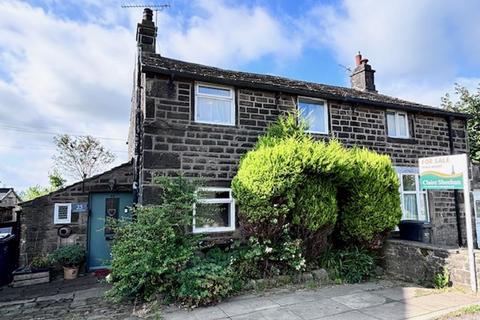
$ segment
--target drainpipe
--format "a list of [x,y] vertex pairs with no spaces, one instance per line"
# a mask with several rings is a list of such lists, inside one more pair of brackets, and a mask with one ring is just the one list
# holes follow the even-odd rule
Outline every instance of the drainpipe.
[[133,164],[134,172],[133,195],[133,204],[136,205],[139,199],[140,177],[141,146],[142,128],[141,94],[141,65],[140,61],[142,52],[140,48],[137,53],[136,62],[136,68],[135,87],[134,91],[135,97],[135,110],[134,145],[134,151]]
[[[458,243],[459,247],[463,247],[462,234],[462,229],[460,217],[459,196],[458,190],[455,189],[454,192],[455,209],[456,217],[457,231]],[[455,150],[453,140],[453,134],[452,123],[453,117],[448,115],[447,120],[448,129],[449,137],[449,141],[450,153],[451,155],[455,154]]]

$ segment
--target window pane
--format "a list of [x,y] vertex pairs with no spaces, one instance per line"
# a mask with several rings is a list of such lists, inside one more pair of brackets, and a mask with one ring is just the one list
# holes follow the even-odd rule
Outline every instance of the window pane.
[[405,210],[404,215],[404,219],[413,220],[418,220],[417,203],[416,195],[414,194],[404,194],[404,208]]
[[415,175],[404,175],[402,176],[403,182],[403,190],[406,191],[416,191]]
[[224,124],[231,124],[232,115],[231,100],[224,100],[198,96],[196,102],[197,102],[196,109],[196,121]]
[[406,116],[402,114],[398,114],[398,118],[397,119],[399,127],[399,130],[398,135],[404,137],[408,136],[407,135],[407,127],[406,120],[407,122]]
[[424,193],[419,196],[421,196],[420,205],[419,220],[426,221],[428,220],[428,216],[427,207],[428,209],[427,202],[427,195],[428,194]]
[[68,217],[68,206],[64,205],[58,207],[58,219],[63,220],[67,219]]
[[475,209],[477,218],[480,218],[480,200],[476,200],[475,203]]
[[220,191],[204,190],[200,190],[198,195],[200,199],[229,199],[230,197],[230,192],[228,191]]
[[198,92],[204,94],[215,95],[223,97],[230,97],[231,95],[231,90],[229,89],[217,88],[215,87],[201,86],[202,85],[198,86]]
[[230,203],[211,204],[207,204],[197,203],[196,207],[195,218],[195,224],[196,228],[206,228],[225,227],[229,227],[231,223],[230,220]]
[[308,122],[309,126],[309,130],[317,132],[327,133],[327,128],[325,127],[326,113],[326,108],[323,102],[300,101],[299,106],[300,116]]
[[393,137],[397,135],[396,132],[395,115],[394,113],[387,113],[387,120],[388,136],[392,136]]

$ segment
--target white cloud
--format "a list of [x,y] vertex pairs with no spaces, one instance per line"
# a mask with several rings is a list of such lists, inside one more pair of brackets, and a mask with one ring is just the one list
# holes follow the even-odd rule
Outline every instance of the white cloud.
[[282,60],[297,56],[301,53],[302,45],[301,39],[295,37],[293,31],[288,29],[277,17],[273,17],[267,10],[261,7],[229,6],[220,1],[203,1],[191,4],[197,14],[185,20],[177,16],[169,16],[167,12],[161,12],[158,19],[159,27],[158,43],[161,53],[167,56],[217,66],[238,66],[265,56],[271,55],[275,59]]
[[363,1],[345,0],[341,7],[325,6],[320,5],[310,12],[308,19],[310,23],[305,29],[312,39],[320,39],[321,45],[330,47],[341,64],[352,65],[354,56],[359,50],[366,56],[377,71],[376,75],[377,89],[381,92],[433,105],[439,105],[440,97],[452,86],[454,81],[465,81],[459,69],[464,68],[480,68],[480,44],[476,40],[480,39],[480,29],[475,25],[480,19],[480,2],[473,0],[458,2],[443,0],[401,0],[383,1],[367,0]]
[[[0,92],[0,131],[2,135],[0,146],[0,182],[20,188],[37,184],[47,184],[47,175],[52,165],[51,156],[54,150],[51,136],[21,132],[27,130],[79,133],[86,133],[96,136],[126,138],[128,130],[132,74],[134,64],[136,23],[141,19],[141,9],[120,9],[118,1],[90,0],[85,2],[50,0],[45,1],[42,8],[13,0],[0,0]],[[301,49],[301,41],[294,38],[278,19],[262,7],[228,6],[222,1],[199,1],[186,4],[194,8],[195,16],[186,18],[187,13],[181,11],[161,12],[159,16],[159,51],[166,56],[198,62],[231,67],[250,62],[265,56],[270,56],[278,61],[298,55]],[[126,150],[125,141],[104,140],[105,144],[113,150]],[[126,160],[126,153],[118,153],[117,164]]]
[[[135,47],[135,31],[120,27],[106,27],[92,23],[91,20],[84,22],[61,19],[50,12],[16,1],[2,1],[0,5],[0,85],[0,128],[3,136],[0,145],[0,180],[5,184],[21,187],[36,184],[46,184],[48,172],[52,169],[51,156],[54,150],[51,135],[41,134],[33,134],[25,131],[84,133],[105,137],[118,137],[126,140],[129,116],[131,85]],[[114,150],[119,151],[117,163],[126,161],[125,141],[105,140],[104,143]]]

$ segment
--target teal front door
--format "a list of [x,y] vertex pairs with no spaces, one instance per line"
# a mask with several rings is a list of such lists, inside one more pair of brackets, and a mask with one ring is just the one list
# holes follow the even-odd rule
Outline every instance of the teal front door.
[[121,219],[130,218],[130,214],[129,209],[132,205],[133,195],[130,193],[114,193],[94,193],[90,195],[90,208],[89,225],[88,266],[89,270],[108,268],[110,266],[111,254],[111,245],[114,235],[111,229],[105,226],[105,222],[108,216],[114,219]]

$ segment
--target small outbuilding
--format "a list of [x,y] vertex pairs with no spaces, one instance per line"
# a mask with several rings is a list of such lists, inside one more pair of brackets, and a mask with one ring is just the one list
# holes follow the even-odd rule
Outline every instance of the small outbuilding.
[[64,245],[77,244],[86,248],[86,266],[87,270],[103,269],[109,265],[110,257],[110,244],[113,236],[110,230],[105,227],[106,218],[121,218],[128,214],[133,202],[133,172],[132,163],[128,162],[97,175],[91,177],[30,201],[21,203],[20,223],[21,227],[20,265],[28,265],[35,257],[45,255]]

